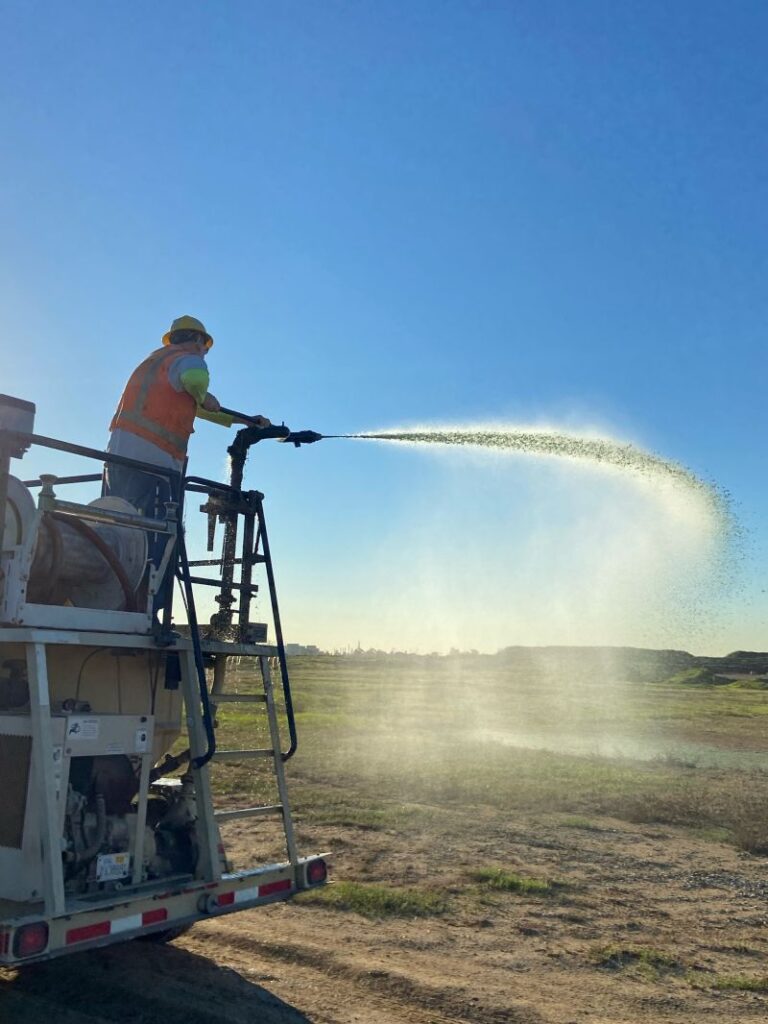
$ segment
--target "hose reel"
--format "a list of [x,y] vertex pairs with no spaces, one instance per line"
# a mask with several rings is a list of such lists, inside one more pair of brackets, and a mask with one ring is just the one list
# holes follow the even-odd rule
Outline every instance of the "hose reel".
[[[82,520],[75,516],[52,512],[38,517],[33,496],[22,482],[11,476],[8,481],[8,500],[6,506],[4,548],[22,547],[36,531],[26,598],[27,602],[114,610],[135,610],[135,593],[144,575],[148,556],[147,534],[141,529],[120,525]],[[126,514],[139,514],[127,500],[113,496],[99,498],[89,503],[89,507]]]

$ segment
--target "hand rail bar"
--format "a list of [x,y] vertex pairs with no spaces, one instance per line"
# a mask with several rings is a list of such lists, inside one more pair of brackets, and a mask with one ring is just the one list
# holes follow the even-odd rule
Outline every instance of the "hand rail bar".
[[180,471],[176,469],[148,463],[92,448],[61,441],[50,437],[34,434],[3,432],[26,445],[34,445],[77,455],[107,463],[119,465],[171,479],[180,475]]
[[[192,476],[184,477],[184,489],[201,493],[209,494],[209,490],[217,490],[231,494],[242,494],[242,491],[230,485],[200,477]],[[188,486],[191,484],[200,486]]]
[[[98,482],[103,479],[102,474],[87,474],[83,475],[66,477],[57,477],[55,482],[57,486],[68,484],[74,484]],[[41,479],[22,481],[24,485],[29,488],[35,488],[44,485]]]
[[268,582],[268,586],[273,618],[280,670],[290,741],[289,750],[281,753],[282,761],[287,761],[296,753],[298,746],[298,740],[292,696],[288,672],[282,629],[270,549],[262,503],[259,498],[258,506],[259,532],[261,539]]

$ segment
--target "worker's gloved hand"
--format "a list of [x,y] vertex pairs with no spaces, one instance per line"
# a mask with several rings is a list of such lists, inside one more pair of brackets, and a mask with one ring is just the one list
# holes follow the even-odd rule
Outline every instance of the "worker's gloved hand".
[[217,413],[220,409],[220,403],[213,394],[209,392],[206,394],[201,407],[208,412]]
[[264,428],[271,426],[271,421],[267,418],[258,414],[246,417],[243,413],[234,415],[233,421],[249,427]]

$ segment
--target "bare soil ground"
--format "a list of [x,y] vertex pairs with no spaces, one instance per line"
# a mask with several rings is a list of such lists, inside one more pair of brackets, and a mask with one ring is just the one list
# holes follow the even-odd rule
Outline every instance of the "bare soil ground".
[[[449,911],[429,918],[373,920],[313,904],[279,904],[206,922],[166,947],[140,942],[64,959],[4,978],[0,990],[0,1019],[5,1024],[29,1024],[50,1019],[63,1024],[251,1024],[369,1024],[473,1022],[524,1024],[583,1022],[746,1022],[765,1018],[768,996],[756,992],[714,989],[717,979],[765,976],[768,950],[768,887],[764,861],[720,844],[700,841],[683,830],[637,826],[610,819],[577,820],[555,816],[508,821],[492,807],[440,813],[424,834],[312,826],[313,841],[335,851],[335,875],[408,886],[437,886],[449,896]],[[525,874],[562,881],[553,894],[540,896],[483,890],[469,880],[474,866],[500,861]],[[245,846],[252,838],[244,827],[238,839]]]

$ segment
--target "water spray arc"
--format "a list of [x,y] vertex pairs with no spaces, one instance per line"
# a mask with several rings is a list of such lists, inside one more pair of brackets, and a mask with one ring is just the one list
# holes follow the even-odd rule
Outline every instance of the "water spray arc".
[[[628,482],[635,481],[660,499],[658,524],[668,521],[686,524],[669,551],[670,558],[680,565],[680,580],[666,580],[666,592],[676,594],[665,620],[679,607],[691,609],[690,620],[703,621],[707,592],[722,593],[738,584],[744,539],[728,493],[716,484],[701,478],[685,466],[630,443],[592,433],[580,434],[552,428],[501,424],[477,426],[421,426],[347,434],[329,435],[309,430],[294,432],[284,425],[261,428],[255,425],[241,432],[251,442],[269,437],[299,446],[329,439],[343,439],[497,454],[500,458],[520,456],[554,460],[571,465],[617,472]],[[695,563],[685,564],[684,551],[692,552],[691,543],[696,550]],[[621,545],[620,558],[633,549],[634,542]],[[636,530],[648,536],[648,525],[638,522]],[[229,452],[237,463],[233,446]],[[652,599],[658,605],[658,595]]]
[[[676,461],[665,459],[633,444],[599,436],[583,435],[545,428],[508,426],[492,427],[459,427],[409,428],[397,430],[334,435],[323,434],[309,430],[293,432],[284,426],[266,428],[262,436],[293,443],[296,447],[327,439],[368,440],[410,445],[429,445],[548,457],[612,467],[656,482],[667,481],[699,496],[722,524],[732,528],[729,498],[721,488],[704,480]],[[241,419],[248,419],[238,413],[234,413]]]
[[599,436],[573,434],[553,429],[528,427],[501,426],[484,428],[412,428],[396,431],[363,434],[358,437],[404,444],[426,444],[491,450],[501,453],[531,455],[570,460],[615,468],[655,482],[665,481],[678,485],[702,499],[722,525],[731,522],[730,498],[719,486],[703,479],[681,464],[647,451],[633,444]]

